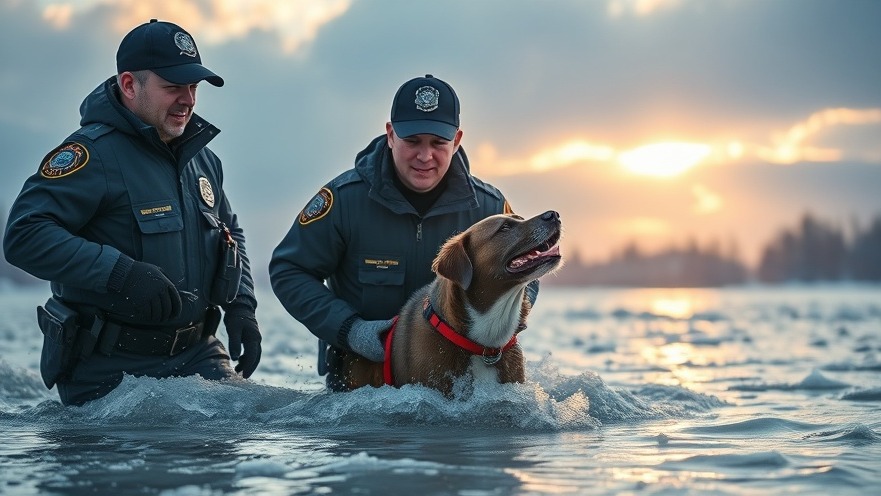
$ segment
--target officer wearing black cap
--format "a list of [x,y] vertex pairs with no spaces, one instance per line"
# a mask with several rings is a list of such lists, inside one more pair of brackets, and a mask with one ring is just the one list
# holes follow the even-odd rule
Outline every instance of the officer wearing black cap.
[[[117,74],[98,86],[81,104],[81,126],[43,159],[37,172],[28,179],[10,211],[3,245],[7,261],[51,283],[52,297],[36,311],[44,337],[40,371],[47,388],[57,384],[61,403],[79,405],[107,394],[121,382],[124,374],[157,377],[199,375],[210,380],[252,375],[261,356],[261,336],[255,316],[256,301],[243,232],[222,186],[223,174],[220,159],[206,146],[220,131],[193,112],[197,85],[202,79],[215,86],[223,86],[223,79],[202,65],[201,56],[192,36],[179,26],[154,19],[133,29],[122,41],[117,52]],[[222,316],[229,339],[229,351],[214,336]],[[230,357],[239,362],[233,370]]]
[[[460,102],[453,88],[441,79],[428,75],[407,81],[397,90],[384,134],[376,138],[355,157],[355,167],[331,180],[308,202],[274,252],[269,266],[273,291],[288,312],[319,338],[319,374],[327,374],[327,386],[334,390],[346,390],[345,380],[339,376],[338,366],[344,353],[355,353],[376,362],[383,361],[384,349],[380,338],[412,292],[433,280],[431,264],[444,240],[488,216],[511,211],[501,191],[471,175],[468,158],[460,144],[463,133],[460,127]],[[532,285],[529,294],[534,301],[538,286]]]

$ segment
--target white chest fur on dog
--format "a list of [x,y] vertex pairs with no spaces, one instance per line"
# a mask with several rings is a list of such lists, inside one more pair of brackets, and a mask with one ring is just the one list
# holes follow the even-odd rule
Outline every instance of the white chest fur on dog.
[[513,288],[503,295],[485,312],[480,312],[469,305],[467,311],[471,324],[468,337],[474,341],[484,344],[489,347],[498,348],[502,346],[510,340],[512,329],[516,329],[520,318],[520,312],[525,291],[524,287],[519,286]]

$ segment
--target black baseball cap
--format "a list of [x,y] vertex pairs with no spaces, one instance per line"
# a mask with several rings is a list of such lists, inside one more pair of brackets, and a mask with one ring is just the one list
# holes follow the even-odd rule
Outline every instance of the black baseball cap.
[[391,122],[395,132],[398,136],[404,138],[418,134],[432,134],[448,140],[452,141],[459,127],[460,102],[451,85],[427,73],[426,76],[412,79],[404,83],[398,90],[394,98],[391,110]]
[[201,64],[201,58],[192,36],[180,27],[172,23],[152,20],[135,28],[126,35],[121,42],[117,54],[117,73],[129,71],[150,70],[162,78],[174,84],[192,84],[204,80],[217,87],[223,86],[224,80]]

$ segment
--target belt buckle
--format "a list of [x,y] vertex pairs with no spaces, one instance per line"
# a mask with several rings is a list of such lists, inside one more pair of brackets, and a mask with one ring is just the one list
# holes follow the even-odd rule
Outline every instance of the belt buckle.
[[173,356],[183,351],[198,340],[200,336],[198,326],[193,325],[185,327],[176,330],[173,342],[168,356]]

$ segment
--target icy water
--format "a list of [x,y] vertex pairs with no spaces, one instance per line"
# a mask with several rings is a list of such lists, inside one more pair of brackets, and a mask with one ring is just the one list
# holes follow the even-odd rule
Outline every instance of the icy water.
[[48,289],[4,290],[0,303],[0,494],[160,494],[165,495],[402,494],[471,496],[525,494],[881,494],[881,288],[864,286],[707,289],[703,290],[629,290],[544,288],[521,341],[528,361],[525,385],[476,384],[452,401],[421,387],[365,389],[350,393],[327,393],[315,372],[315,339],[286,315],[269,291],[262,291],[258,316],[265,336],[263,360],[251,381],[213,383],[196,378],[156,379],[128,377],[111,395],[80,408],[60,406],[56,391],[47,391],[38,377],[40,338],[33,310],[46,299]]

